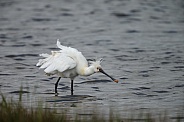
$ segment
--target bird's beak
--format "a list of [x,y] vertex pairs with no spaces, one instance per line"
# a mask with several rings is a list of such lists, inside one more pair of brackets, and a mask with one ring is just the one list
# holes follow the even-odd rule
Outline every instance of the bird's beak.
[[115,79],[109,75],[105,72],[104,73],[103,69],[99,69],[99,73],[100,72],[104,74],[110,78],[115,82],[118,83],[118,81],[119,80]]

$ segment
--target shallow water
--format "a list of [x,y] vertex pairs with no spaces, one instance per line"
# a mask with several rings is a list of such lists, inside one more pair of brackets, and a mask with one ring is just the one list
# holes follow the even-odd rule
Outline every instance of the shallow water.
[[[78,1],[70,0],[45,0],[44,2],[40,0],[8,0],[4,1],[0,1],[0,76],[0,91],[11,99],[18,100],[20,87],[22,84],[24,93],[23,98],[24,103],[29,106],[34,106],[38,101],[42,101],[50,106],[54,105],[59,108],[70,107],[69,112],[81,115],[92,113],[95,108],[99,109],[108,115],[109,109],[114,109],[118,114],[126,115],[132,112],[141,111],[149,111],[156,115],[166,111],[169,117],[173,118],[183,113],[184,105],[184,4],[183,0],[165,0],[161,1],[155,0],[150,1],[144,0],[131,0],[116,0],[112,1],[108,0],[76,0]],[[52,77],[45,76],[43,71],[39,70],[35,65],[39,58],[38,54],[43,53],[50,53],[50,50],[57,50],[55,43],[58,37],[62,44],[76,48],[82,52],[86,58],[104,58],[102,65],[104,70],[119,80],[118,84],[113,82],[108,78],[102,74],[97,74],[87,77],[79,77],[75,79],[74,88],[74,97],[70,97],[70,84],[69,79],[62,79],[58,88],[59,96],[54,97],[54,85],[57,79],[56,75]]]

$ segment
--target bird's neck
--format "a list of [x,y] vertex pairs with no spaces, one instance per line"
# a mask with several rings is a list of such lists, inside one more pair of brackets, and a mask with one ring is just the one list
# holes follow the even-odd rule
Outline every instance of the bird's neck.
[[84,70],[83,74],[84,76],[88,76],[94,74],[95,73],[94,68],[94,66],[88,66],[90,67],[85,67]]

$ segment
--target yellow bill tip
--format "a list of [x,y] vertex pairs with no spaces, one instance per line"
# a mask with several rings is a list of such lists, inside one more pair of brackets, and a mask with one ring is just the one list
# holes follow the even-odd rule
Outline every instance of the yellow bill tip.
[[119,82],[116,78],[114,81],[114,82],[118,83]]

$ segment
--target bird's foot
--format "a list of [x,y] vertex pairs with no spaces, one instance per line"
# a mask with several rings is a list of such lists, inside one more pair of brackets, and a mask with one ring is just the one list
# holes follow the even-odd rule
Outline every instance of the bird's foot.
[[55,93],[55,96],[58,96],[59,94],[60,93]]

